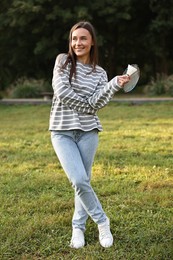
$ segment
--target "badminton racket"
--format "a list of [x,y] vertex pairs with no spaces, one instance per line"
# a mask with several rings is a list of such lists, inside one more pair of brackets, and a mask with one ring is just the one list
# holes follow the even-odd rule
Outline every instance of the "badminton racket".
[[126,75],[130,76],[130,78],[129,82],[125,83],[123,88],[124,92],[129,92],[133,90],[137,84],[140,76],[140,70],[137,64],[134,64],[130,65],[130,63],[126,69],[123,74],[127,74]]

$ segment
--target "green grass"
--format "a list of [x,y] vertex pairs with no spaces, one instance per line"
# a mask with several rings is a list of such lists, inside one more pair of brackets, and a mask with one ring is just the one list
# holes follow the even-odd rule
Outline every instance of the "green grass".
[[111,220],[111,227],[115,240],[114,246],[108,249],[101,248],[99,244],[97,226],[89,219],[87,223],[86,238],[87,244],[83,249],[75,250],[68,247],[71,236],[71,219],[73,212],[73,191],[56,157],[51,144],[48,126],[50,106],[46,105],[36,106],[25,105],[17,106],[0,106],[0,118],[1,122],[0,135],[0,156],[1,160],[0,175],[0,259],[76,259],[80,260],[84,259],[93,260],[97,259],[148,260],[165,260],[172,259],[173,253],[173,132],[173,103],[154,103],[139,105],[119,104],[113,103],[101,110],[99,114],[104,130],[100,135],[100,142],[93,167],[92,184],[102,204],[105,211]]

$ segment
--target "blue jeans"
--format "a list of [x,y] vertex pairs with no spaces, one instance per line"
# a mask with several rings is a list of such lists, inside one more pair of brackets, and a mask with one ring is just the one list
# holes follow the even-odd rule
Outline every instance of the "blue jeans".
[[85,230],[85,226],[88,215],[92,218],[94,222],[98,224],[103,223],[106,219],[106,215],[90,183],[91,177],[91,170],[95,155],[98,144],[98,132],[95,128],[94,130],[86,132],[79,130],[57,131],[51,131],[51,137],[52,143],[57,156],[65,172],[75,191],[75,209],[72,221],[73,228],[80,228],[81,230]]

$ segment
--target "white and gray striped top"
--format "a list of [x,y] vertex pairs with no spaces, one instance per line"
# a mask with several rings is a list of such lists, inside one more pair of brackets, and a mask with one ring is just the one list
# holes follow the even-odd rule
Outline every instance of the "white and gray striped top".
[[110,101],[113,96],[120,88],[116,83],[118,78],[114,77],[109,83],[107,78],[107,74],[104,69],[99,66],[96,66],[96,70],[92,71],[92,66],[87,64],[83,64],[77,61],[76,66],[76,78],[72,77],[71,84],[69,81],[70,67],[69,63],[66,68],[62,70],[61,67],[64,63],[66,59],[67,55],[65,54],[61,54],[57,57],[54,68],[53,73],[52,85],[54,93],[52,101],[52,105],[51,109],[50,116],[49,130],[66,130],[79,129],[85,131],[89,131],[95,128],[102,132],[102,127],[99,119],[96,113],[100,109],[106,105]]

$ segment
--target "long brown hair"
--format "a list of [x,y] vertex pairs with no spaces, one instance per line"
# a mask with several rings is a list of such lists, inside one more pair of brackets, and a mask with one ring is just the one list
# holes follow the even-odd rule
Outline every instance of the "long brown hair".
[[77,58],[71,46],[72,36],[72,34],[76,29],[81,28],[88,30],[91,35],[93,43],[92,47],[91,45],[90,56],[90,63],[93,67],[92,71],[93,71],[98,63],[98,49],[96,35],[95,30],[91,23],[87,21],[81,21],[77,23],[71,28],[69,35],[69,48],[67,58],[63,66],[62,65],[62,69],[66,67],[68,63],[71,63],[70,78],[69,80],[71,81],[73,74],[75,77],[76,71],[76,62]]

